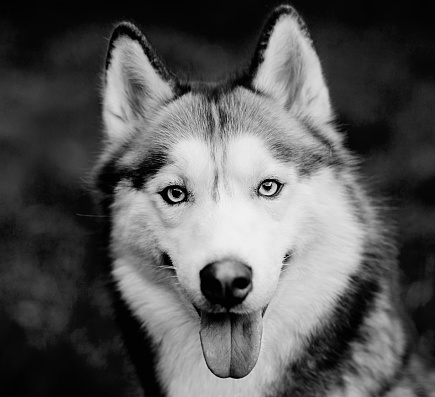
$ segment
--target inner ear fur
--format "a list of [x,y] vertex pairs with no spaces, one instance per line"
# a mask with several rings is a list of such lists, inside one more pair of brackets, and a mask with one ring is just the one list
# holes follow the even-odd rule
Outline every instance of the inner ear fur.
[[106,60],[106,64],[104,76],[103,101],[103,119],[107,136],[110,141],[122,140],[133,131],[138,122],[143,123],[150,120],[159,107],[174,96],[174,88],[177,79],[167,69],[143,33],[134,24],[127,22],[122,22],[115,27],[110,40]]
[[297,12],[290,5],[282,5],[274,10],[267,20],[260,37],[251,66],[250,71],[253,87],[275,99],[286,109],[294,111],[304,117],[308,117],[318,122],[329,122],[332,118],[332,113],[328,90],[324,79],[320,62],[307,31],[305,24]]

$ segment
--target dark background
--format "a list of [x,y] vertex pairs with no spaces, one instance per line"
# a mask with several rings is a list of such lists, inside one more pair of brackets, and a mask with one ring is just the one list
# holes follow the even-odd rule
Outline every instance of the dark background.
[[[100,148],[101,130],[99,88],[107,43],[114,23],[125,18],[139,23],[171,68],[206,78],[215,79],[247,63],[263,20],[276,1],[225,1],[203,3],[151,1],[141,6],[120,2],[100,8],[74,2],[49,5],[34,2],[29,6],[19,2],[3,7],[0,13],[0,376],[3,396],[120,396],[127,392],[119,335],[112,322],[108,296],[105,290],[94,237],[96,233],[96,213],[87,184],[88,176]],[[348,146],[363,157],[363,171],[376,191],[385,197],[397,224],[404,303],[416,325],[419,349],[429,355],[435,355],[435,26],[430,8],[413,1],[401,6],[391,1],[308,1],[292,2],[306,20],[321,59],[342,130],[348,132]]]

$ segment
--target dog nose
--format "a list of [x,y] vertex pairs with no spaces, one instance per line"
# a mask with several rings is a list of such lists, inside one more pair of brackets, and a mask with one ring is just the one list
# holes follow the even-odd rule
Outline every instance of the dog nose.
[[251,268],[241,262],[232,260],[225,260],[212,263],[204,267],[200,272],[201,291],[208,301],[214,304],[222,305],[228,309],[241,303],[247,296],[252,289],[252,272]]

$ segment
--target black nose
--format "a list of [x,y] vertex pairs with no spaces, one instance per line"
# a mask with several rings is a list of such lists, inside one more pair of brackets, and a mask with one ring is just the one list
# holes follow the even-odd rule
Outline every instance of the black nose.
[[250,267],[238,261],[230,260],[225,260],[212,263],[206,266],[200,271],[201,291],[208,301],[214,304],[218,304],[223,306],[229,308],[241,303],[247,296],[252,289],[252,271]]

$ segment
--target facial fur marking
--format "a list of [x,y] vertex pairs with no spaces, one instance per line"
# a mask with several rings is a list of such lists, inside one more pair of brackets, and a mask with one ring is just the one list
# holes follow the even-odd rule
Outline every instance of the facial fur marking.
[[[362,337],[360,328],[368,312],[372,309],[377,295],[380,290],[379,284],[375,281],[359,275],[355,275],[350,278],[348,288],[338,299],[333,312],[324,328],[311,336],[308,340],[307,349],[299,359],[290,366],[288,374],[289,378],[286,386],[293,384],[291,396],[302,397],[308,395],[316,395],[327,387],[326,380],[333,378],[339,381],[339,370],[341,363],[348,359],[352,343]],[[283,397],[287,395],[289,389],[285,389],[282,393],[276,396]]]
[[168,164],[169,160],[167,154],[163,151],[158,150],[154,150],[149,153],[145,155],[143,161],[137,166],[130,170],[129,175],[133,183],[134,188],[139,190],[142,189],[145,183],[148,179],[154,175],[164,166]]
[[115,188],[123,180],[127,180],[131,181],[133,187],[138,190],[142,189],[145,182],[159,171],[164,165],[168,164],[169,160],[164,150],[152,150],[142,155],[142,160],[137,164],[123,164],[123,159],[131,148],[129,145],[124,145],[104,163],[96,172],[96,185],[106,196],[104,200],[108,204],[103,207],[107,208],[110,205]]
[[218,201],[219,197],[219,173],[217,169],[215,169],[214,174],[212,190],[212,198],[215,202]]
[[219,132],[222,139],[227,135],[227,130],[229,122],[229,117],[228,113],[221,104],[220,106],[216,106],[216,110],[217,112],[216,116],[219,124]]
[[326,150],[318,149],[313,149],[301,147],[299,148],[293,146],[295,145],[290,145],[283,140],[271,138],[268,143],[269,148],[280,161],[294,165],[298,171],[298,172],[301,177],[309,177],[317,171],[323,168],[328,163]]
[[[212,199],[216,202],[219,198],[219,190],[220,172],[222,172],[224,165],[224,159],[222,155],[222,151],[225,146],[223,136],[222,137],[225,126],[225,122],[223,120],[219,105],[214,101],[210,101],[210,112],[213,119],[213,132],[210,138],[211,153],[214,166],[214,174],[212,188]],[[221,157],[220,165],[218,163],[218,158]],[[220,153],[217,152],[219,146]]]

